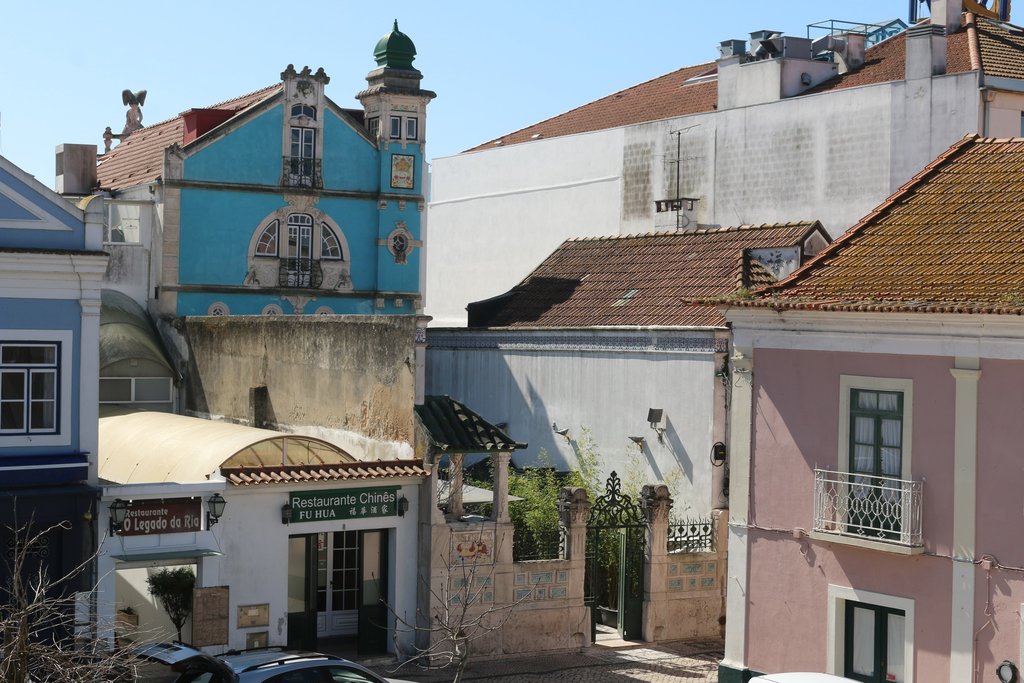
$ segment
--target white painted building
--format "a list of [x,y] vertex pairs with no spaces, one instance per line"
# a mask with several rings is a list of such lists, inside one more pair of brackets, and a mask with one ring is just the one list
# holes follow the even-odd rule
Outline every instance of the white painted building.
[[[831,235],[838,236],[954,142],[970,132],[999,137],[1020,135],[1024,96],[1024,37],[1017,29],[963,10],[961,0],[932,0],[932,20],[863,51],[855,36],[833,50],[834,62],[815,61],[807,39],[752,34],[751,51],[766,41],[781,52],[756,58],[743,50],[743,41],[725,41],[718,61],[684,68],[433,163],[424,309],[439,328],[466,325],[466,304],[500,294],[514,286],[566,238],[648,232],[652,229],[751,223],[820,220]],[[663,203],[659,214],[656,201],[684,199],[678,212]]]
[[[416,614],[417,574],[419,490],[427,473],[418,460],[359,462],[333,445],[312,438],[164,413],[119,411],[106,414],[100,420],[100,474],[105,483],[98,522],[105,533],[100,544],[98,622],[113,636],[112,624],[125,622],[125,609],[135,613],[138,624],[117,634],[138,641],[168,640],[168,623],[146,588],[146,578],[161,567],[185,565],[195,567],[197,599],[185,640],[215,651],[272,645],[333,649],[348,641],[362,653],[392,651],[395,616]],[[119,507],[125,518],[112,522]]]

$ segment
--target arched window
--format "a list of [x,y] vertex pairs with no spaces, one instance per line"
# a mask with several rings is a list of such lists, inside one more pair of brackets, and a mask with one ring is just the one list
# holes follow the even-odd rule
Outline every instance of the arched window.
[[278,242],[279,220],[273,220],[267,226],[261,234],[256,244],[255,253],[258,256],[269,256],[274,257],[278,256]]
[[316,111],[314,107],[307,105],[297,104],[292,106],[291,113],[291,117],[299,117],[304,116],[312,120],[316,120]]
[[343,258],[341,246],[337,236],[331,228],[325,223],[321,223],[321,248],[320,259],[339,260]]

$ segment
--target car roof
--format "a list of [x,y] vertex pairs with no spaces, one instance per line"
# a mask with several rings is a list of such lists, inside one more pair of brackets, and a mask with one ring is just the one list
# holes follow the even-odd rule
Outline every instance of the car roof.
[[237,674],[273,663],[297,663],[303,661],[347,661],[335,656],[313,652],[289,650],[281,648],[263,648],[254,650],[225,653],[217,656]]

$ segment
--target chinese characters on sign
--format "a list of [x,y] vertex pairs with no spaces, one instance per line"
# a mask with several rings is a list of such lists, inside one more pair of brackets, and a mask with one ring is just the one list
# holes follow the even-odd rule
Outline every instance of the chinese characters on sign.
[[292,492],[288,501],[291,508],[290,523],[392,516],[397,515],[398,487],[381,487],[375,488]]
[[197,498],[179,498],[163,500],[133,500],[127,510],[126,516],[119,533],[124,536],[190,532],[197,532],[201,530],[201,500]]

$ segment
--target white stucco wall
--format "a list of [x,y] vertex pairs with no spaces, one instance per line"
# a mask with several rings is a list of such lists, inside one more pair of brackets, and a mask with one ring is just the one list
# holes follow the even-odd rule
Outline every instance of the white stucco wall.
[[[713,506],[709,454],[713,439],[715,362],[713,333],[707,330],[566,332],[562,331],[504,333],[434,330],[428,331],[427,394],[448,394],[493,423],[507,423],[509,436],[530,446],[512,454],[516,466],[537,465],[540,450],[546,451],[551,465],[563,471],[574,467],[585,429],[589,431],[602,458],[604,476],[614,469],[625,482],[629,476],[642,478],[642,483],[667,482],[675,499],[674,513],[681,516],[708,514]],[[663,408],[665,432],[662,443],[647,422],[648,408]],[[568,440],[554,432],[551,423],[569,429]],[[628,437],[641,435],[646,439],[641,451]],[[689,344],[693,350],[663,348]]]
[[[174,560],[131,562],[115,561],[111,556],[134,552],[181,553],[183,557],[197,549],[219,551],[221,556],[198,558],[196,587],[227,586],[229,590],[228,641],[223,647],[211,646],[211,651],[246,647],[246,633],[268,631],[269,645],[287,644],[288,536],[345,530],[390,529],[388,554],[390,571],[389,584],[390,603],[398,614],[409,615],[410,623],[414,621],[417,585],[417,516],[420,479],[312,483],[296,486],[257,486],[249,488],[231,486],[221,489],[226,501],[224,514],[217,525],[196,533],[158,534],[143,536],[116,536],[103,539],[99,560],[100,594],[97,607],[101,624],[113,624],[114,610],[130,604],[138,610],[139,575],[114,570],[150,568],[184,563]],[[401,486],[399,495],[409,499],[409,512],[402,516],[287,524],[281,522],[281,510],[291,492],[393,486]],[[269,604],[269,626],[237,628],[237,607],[256,604]],[[111,488],[101,508],[100,527],[107,529],[107,510],[114,496],[125,498],[159,498],[152,484],[131,497],[124,486]],[[146,621],[149,610],[140,610],[139,634],[154,640],[166,635],[165,620]],[[197,494],[206,501],[210,494],[186,487],[167,485],[166,498]],[[206,502],[201,509],[205,519]]]
[[654,200],[675,197],[677,145],[675,131],[679,131],[680,195],[699,198],[695,217],[702,226],[819,219],[834,237],[842,233],[965,134],[979,132],[982,117],[976,72],[857,87],[596,132],[561,137],[435,159],[433,165],[425,297],[425,310],[437,327],[465,325],[467,303],[502,294],[521,280],[566,238],[648,232],[665,221],[654,213]]

